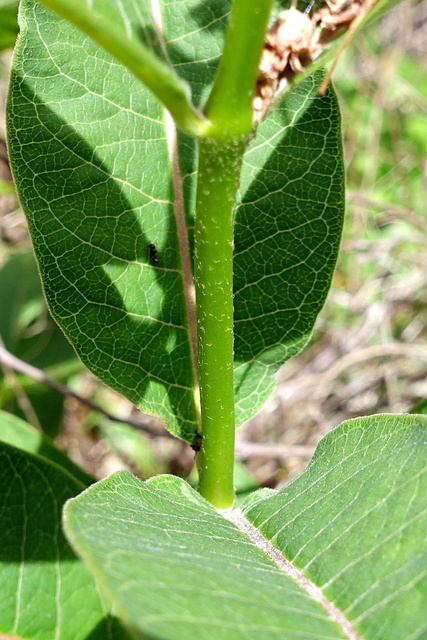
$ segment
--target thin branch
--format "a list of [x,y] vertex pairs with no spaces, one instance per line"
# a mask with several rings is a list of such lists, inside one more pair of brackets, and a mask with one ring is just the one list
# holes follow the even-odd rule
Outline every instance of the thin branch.
[[244,460],[250,457],[257,456],[261,456],[279,459],[284,459],[292,457],[311,458],[316,448],[314,445],[285,445],[270,443],[240,441],[236,441],[236,457],[241,460]]
[[15,394],[18,404],[29,424],[39,431],[42,431],[40,423],[28,397],[18,379],[13,368],[6,363],[0,360],[1,368],[2,368],[6,382],[11,388]]
[[66,397],[74,398],[79,402],[102,415],[111,421],[127,424],[136,428],[152,436],[170,438],[174,438],[174,436],[166,430],[160,431],[139,421],[126,418],[126,419],[115,416],[90,400],[80,395],[73,391],[68,387],[48,376],[41,370],[21,360],[9,352],[0,344],[0,363],[1,363],[37,382],[44,384]]
[[425,233],[425,224],[415,211],[395,204],[390,202],[385,202],[371,198],[355,192],[348,191],[346,195],[347,202],[350,202],[365,208],[374,208],[382,212],[384,217],[381,221],[384,224],[392,221],[396,219],[407,221],[423,233]]

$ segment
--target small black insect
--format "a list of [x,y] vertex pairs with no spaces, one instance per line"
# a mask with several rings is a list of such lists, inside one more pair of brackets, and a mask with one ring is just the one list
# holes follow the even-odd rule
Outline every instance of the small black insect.
[[149,244],[148,249],[149,247],[149,253],[151,261],[153,264],[157,264],[160,262],[160,258],[158,255],[156,247],[154,244]]
[[196,432],[195,433],[195,437],[194,442],[190,445],[194,452],[198,453],[201,449],[202,441],[202,435]]

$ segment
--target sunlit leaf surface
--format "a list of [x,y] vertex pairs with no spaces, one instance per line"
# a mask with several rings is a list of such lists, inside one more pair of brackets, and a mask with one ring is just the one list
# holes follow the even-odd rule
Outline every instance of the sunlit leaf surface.
[[68,503],[65,512],[65,527],[68,538],[106,591],[120,617],[142,637],[147,632],[162,640],[203,639],[288,640],[303,639],[399,640],[425,637],[427,601],[427,551],[425,540],[427,525],[427,419],[423,416],[398,416],[388,415],[353,420],[343,424],[323,439],[307,471],[281,491],[263,490],[254,493],[239,510],[217,511],[180,479],[162,475],[143,484],[125,471],[117,473]]
[[[177,145],[181,179],[172,186],[172,150],[175,142],[161,105],[122,65],[73,27],[31,0],[24,0],[21,10],[21,34],[15,57],[8,111],[10,153],[20,199],[27,215],[46,294],[52,312],[88,368],[144,410],[162,417],[170,430],[191,442],[196,426],[194,387],[175,212],[180,202],[177,190],[183,190],[189,239],[193,230],[196,159],[194,141],[179,133]],[[237,423],[241,423],[259,409],[272,390],[277,368],[306,343],[329,287],[340,238],[343,209],[343,174],[339,114],[333,93],[322,99],[317,94],[317,82],[309,78],[261,125],[246,154],[236,218],[235,257],[235,337]],[[220,54],[230,2],[162,2],[158,10],[162,25],[154,25],[147,3],[104,1],[90,4],[129,38],[142,38],[158,55],[162,55],[156,28],[163,29],[165,45],[171,64],[191,84],[197,104],[207,95]],[[85,1],[76,0],[76,12],[89,10]],[[159,262],[150,255],[149,244],[155,245]]]

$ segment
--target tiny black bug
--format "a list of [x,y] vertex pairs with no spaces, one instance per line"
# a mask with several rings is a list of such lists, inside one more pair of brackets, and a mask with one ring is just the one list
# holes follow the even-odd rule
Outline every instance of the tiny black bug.
[[196,432],[195,433],[195,437],[194,442],[190,445],[194,452],[196,453],[200,451],[201,450],[202,440],[202,435]]
[[158,264],[160,261],[160,259],[157,252],[156,246],[153,244],[149,244],[149,253],[151,261],[154,264]]

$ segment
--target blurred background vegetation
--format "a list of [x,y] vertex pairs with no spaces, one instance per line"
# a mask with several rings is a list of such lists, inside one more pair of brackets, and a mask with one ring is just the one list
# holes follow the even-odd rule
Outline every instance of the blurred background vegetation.
[[[404,2],[356,37],[343,56],[333,79],[341,103],[347,174],[347,214],[341,252],[331,291],[310,343],[302,353],[285,365],[278,376],[278,387],[261,412],[237,431],[237,451],[236,482],[242,492],[258,486],[281,486],[304,469],[320,437],[344,420],[361,415],[389,412],[427,411],[427,244],[426,240],[427,204],[427,0]],[[125,467],[145,478],[162,471],[188,476],[193,466],[194,452],[186,445],[166,436],[160,421],[137,411],[130,403],[101,384],[78,362],[70,345],[50,317],[45,306],[23,214],[16,199],[7,159],[4,112],[13,43],[17,32],[14,1],[0,0],[0,259],[0,346],[123,421],[116,421],[22,373],[3,361],[0,365],[0,408],[20,416],[54,440],[74,461],[99,478]]]

